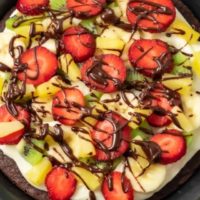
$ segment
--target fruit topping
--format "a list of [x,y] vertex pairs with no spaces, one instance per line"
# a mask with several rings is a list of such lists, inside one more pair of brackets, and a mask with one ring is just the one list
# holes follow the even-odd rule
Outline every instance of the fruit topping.
[[38,85],[47,81],[55,74],[58,67],[58,62],[55,54],[51,52],[45,48],[40,46],[29,49],[20,55],[20,65],[16,67],[18,71],[18,78],[23,81],[27,81],[25,82],[31,84],[35,85]]
[[183,135],[180,131],[173,129],[172,130],[168,130],[162,133],[157,134],[151,138],[151,140],[159,145],[162,151],[160,162],[164,164],[167,164],[175,162],[182,158],[185,155],[186,151],[186,141]]
[[104,92],[109,93],[113,92],[118,90],[126,78],[126,68],[123,62],[118,56],[111,54],[107,54],[91,58],[84,63],[81,69],[81,73],[82,79],[88,87]]
[[50,1],[49,5],[50,4],[51,9],[56,10],[60,10],[64,8],[65,6],[66,8],[66,2],[67,4],[66,0],[48,0]]
[[48,190],[49,198],[53,200],[68,200],[72,196],[75,191],[77,182],[73,173],[67,170],[66,168],[62,167],[54,167],[51,172],[47,175],[45,182],[45,184]]
[[80,26],[73,26],[65,30],[62,39],[63,47],[65,52],[71,54],[75,61],[78,62],[82,62],[93,56],[96,48],[95,40],[94,36],[90,33],[89,34],[88,30]]
[[[41,151],[43,151],[44,147],[44,141],[40,140],[33,139],[27,142],[25,142],[27,141],[23,139],[18,143],[17,148],[19,152],[30,164],[35,165],[39,163],[43,158],[43,152],[41,152],[40,151],[41,148]],[[40,150],[39,151],[37,150],[38,148]]]
[[119,172],[112,172],[112,173],[105,177],[105,178],[102,185],[102,192],[105,199],[106,200],[133,200],[134,198],[134,191],[129,179],[123,174]]
[[105,113],[104,120],[100,121],[97,122],[95,126],[91,132],[91,136],[93,140],[96,150],[96,159],[99,160],[112,160],[119,157],[120,156],[128,149],[131,135],[131,129],[126,125],[128,124],[127,120],[122,117],[116,113],[112,112],[107,112],[109,113]]
[[2,105],[0,108],[0,122],[6,122],[19,121],[26,126],[29,127],[30,121],[30,115],[26,109],[18,105],[15,105],[12,111],[8,110],[6,106],[7,105]]
[[75,17],[80,18],[90,18],[90,17],[98,15],[102,10],[106,2],[106,0],[68,0],[67,3],[67,8],[68,8],[70,12],[72,12]]
[[49,4],[49,0],[33,0],[35,1],[29,0],[18,0],[16,7],[21,13],[28,15],[35,15],[42,14],[45,10]]
[[164,32],[174,20],[176,15],[176,12],[175,7],[172,1],[173,0],[161,0],[163,1],[157,0],[130,0],[128,4],[126,14],[127,12],[127,17],[129,21],[133,26],[133,29],[138,28],[145,31],[152,32]]
[[153,112],[148,118],[147,116],[147,120],[151,126],[160,127],[169,125],[171,122],[171,117],[170,119],[171,114],[170,113],[173,107],[173,106],[180,105],[180,96],[176,92],[169,89],[158,83],[155,83],[149,87],[145,92],[144,90],[143,99],[145,106],[153,110]]
[[160,40],[156,40],[140,39],[141,40],[136,40],[131,46],[129,50],[129,59],[133,66],[139,72],[149,77],[156,78],[160,78],[164,73],[169,72],[172,70],[172,58],[171,54],[169,50],[168,44]]
[[79,120],[82,116],[82,109],[85,104],[84,99],[84,97],[80,90],[79,90],[75,88],[67,88],[63,89],[56,94],[53,99],[52,111],[53,113],[54,119],[66,125],[71,125],[75,124],[77,120]]

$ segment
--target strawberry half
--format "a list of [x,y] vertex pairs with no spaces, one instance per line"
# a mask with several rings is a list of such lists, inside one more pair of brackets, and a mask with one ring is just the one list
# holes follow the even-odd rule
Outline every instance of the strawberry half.
[[79,120],[82,116],[82,112],[81,110],[84,105],[85,105],[84,98],[84,97],[80,90],[79,90],[75,88],[65,88],[67,89],[63,89],[56,94],[53,99],[52,110],[53,115],[54,119],[66,125],[71,125],[75,124],[77,120]]
[[169,164],[177,161],[182,158],[185,154],[186,152],[186,148],[187,148],[185,139],[183,135],[180,131],[173,129],[172,130],[168,130],[163,133],[157,134],[151,138],[151,141],[157,143],[160,147],[162,151],[161,158],[160,162],[163,164]]
[[67,170],[66,168],[62,167],[54,167],[47,176],[45,182],[46,187],[47,187],[49,198],[52,200],[69,200],[72,195],[74,194],[76,187],[77,182],[73,173]]
[[26,81],[26,83],[36,85],[36,86],[40,84],[49,80],[56,72],[58,67],[58,63],[56,55],[45,48],[40,46],[36,47],[28,50],[21,54],[20,59],[21,66],[19,67],[24,66],[21,68],[25,68],[23,70],[19,70],[18,74],[18,78],[23,81]]
[[[2,128],[1,126],[2,126],[1,122],[9,122],[12,124],[11,122],[15,121],[19,121],[25,125],[25,127],[29,127],[30,123],[30,115],[27,110],[23,108],[20,106],[16,106],[17,115],[15,116],[14,116],[11,114],[9,112],[6,107],[6,105],[3,105],[0,107],[0,128]],[[25,133],[25,129],[23,126],[18,129],[17,127],[12,127],[15,129],[11,130],[10,130],[9,134],[7,134],[2,137],[0,137],[0,144],[9,144],[7,145],[17,144],[20,140],[24,134]],[[3,134],[4,130],[1,129],[1,134]]]
[[102,10],[106,2],[106,0],[67,0],[67,8],[72,12],[75,17],[80,18],[90,18],[90,17],[98,15]]
[[172,1],[173,0],[130,0],[127,7],[127,17],[129,21],[133,26],[134,28],[138,28],[145,31],[152,32],[164,32],[170,25],[174,20],[176,16],[176,12],[175,7]]
[[150,125],[156,127],[162,127],[167,126],[172,122],[170,118],[171,117],[165,116],[167,115],[162,116],[155,113],[152,113],[151,115],[147,117],[147,120]]
[[101,121],[98,121],[95,126],[91,132],[91,136],[95,146],[96,150],[96,159],[99,160],[112,160],[119,157],[120,156],[128,149],[131,136],[131,130],[127,125],[127,120],[122,117],[116,113],[112,112],[107,112],[104,117],[105,119]]
[[62,39],[62,41],[64,49],[65,52],[71,54],[75,61],[78,62],[82,62],[93,56],[96,48],[95,37],[84,28],[79,26],[74,26],[69,28],[64,32]]
[[122,173],[118,172],[114,171],[116,172],[112,172],[112,173],[105,177],[102,186],[102,192],[105,199],[106,200],[133,200],[134,198],[134,191],[131,184],[129,179],[124,175]]
[[82,79],[88,87],[92,88],[93,89],[108,93],[110,93],[118,90],[123,82],[125,81],[126,77],[126,67],[123,62],[118,56],[111,54],[106,54],[100,56],[91,58],[84,63],[81,69],[81,75]]
[[172,70],[172,58],[171,54],[169,50],[168,44],[160,40],[159,40],[140,39],[142,40],[136,40],[131,46],[129,50],[129,59],[133,66],[139,72],[145,75],[146,76],[153,78],[160,78],[164,73],[169,72]]
[[151,83],[153,84],[148,86],[150,87],[148,88],[143,91],[143,95],[142,100],[145,107],[153,110],[153,112],[147,119],[150,125],[154,126],[155,127],[161,127],[169,125],[171,122],[170,113],[174,105],[175,106],[180,106],[181,102],[180,101],[180,97],[178,93],[167,88],[163,85],[162,84],[157,82],[158,83]]
[[17,9],[22,13],[28,15],[37,15],[42,14],[45,10],[45,8],[47,8],[49,4],[49,0],[18,0],[16,6]]

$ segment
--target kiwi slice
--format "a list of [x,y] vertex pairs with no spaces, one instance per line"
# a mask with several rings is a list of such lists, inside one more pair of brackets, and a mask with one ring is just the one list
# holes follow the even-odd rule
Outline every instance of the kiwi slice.
[[91,106],[92,102],[99,101],[99,100],[103,94],[101,92],[97,91],[93,90],[95,91],[93,91],[88,95],[85,96],[86,101],[89,106],[90,104]]
[[51,9],[55,10],[59,10],[66,7],[66,0],[50,0],[50,5]]
[[[29,144],[23,139],[18,143],[17,148],[19,152],[25,159],[27,161],[32,165],[35,165],[39,163],[43,158],[43,154],[37,150],[30,144]],[[32,144],[41,149],[44,149],[44,141],[40,140],[32,139],[31,142]]]
[[24,16],[20,16],[16,15],[12,17],[7,20],[6,21],[6,28],[11,29],[9,30],[14,30],[20,26],[28,26],[32,23],[41,22],[42,19],[44,19],[44,16],[42,15],[40,15],[36,17]]
[[127,76],[126,80],[129,82],[135,82],[140,81],[138,82],[143,81],[145,80],[145,77],[141,74],[134,70],[130,69],[128,69],[127,72]]
[[80,25],[88,30],[94,34],[98,34],[97,33],[96,27],[94,23],[94,19],[86,19],[81,21]]

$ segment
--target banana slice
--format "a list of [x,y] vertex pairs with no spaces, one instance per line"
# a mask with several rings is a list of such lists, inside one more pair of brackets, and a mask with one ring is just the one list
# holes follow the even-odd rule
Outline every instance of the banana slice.
[[127,169],[126,173],[130,180],[132,184],[135,191],[139,192],[146,193],[154,191],[159,188],[165,179],[166,175],[166,168],[164,165],[158,164],[153,164],[148,167],[143,174],[137,177],[133,176],[133,173],[136,173],[138,169],[138,167],[135,167],[135,162],[133,162],[130,160],[131,171]]
[[[6,65],[11,68],[15,67],[14,66],[14,61],[9,52],[9,46],[10,42],[14,36],[16,36],[17,35],[13,32],[4,32],[0,33],[0,39],[1,43],[0,50],[0,62]],[[14,45],[15,47],[20,46],[24,49],[26,48],[25,43],[23,39],[24,38],[19,38],[15,40]],[[16,56],[18,56],[17,53],[18,53],[16,49]]]
[[[131,148],[134,153],[137,156],[133,157],[129,157],[128,159],[129,167],[126,171],[127,175],[130,179],[132,184],[135,191],[140,192],[146,193],[154,191],[162,184],[165,179],[166,175],[166,168],[164,165],[158,164],[151,164],[147,158],[147,156],[140,145],[136,144],[132,143],[134,144],[131,144]],[[139,136],[135,138],[138,141],[142,141],[142,138]]]
[[200,95],[197,94],[193,92],[190,96],[190,94],[188,95],[182,95],[182,100],[184,112],[185,112],[189,120],[192,124],[194,129],[197,129],[200,125],[199,126],[200,116],[200,103],[199,105],[200,99]]

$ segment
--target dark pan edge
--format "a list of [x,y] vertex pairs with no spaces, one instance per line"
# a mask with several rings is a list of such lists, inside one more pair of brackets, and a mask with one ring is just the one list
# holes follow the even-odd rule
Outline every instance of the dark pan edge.
[[[35,188],[28,183],[22,175],[18,168],[16,164],[12,159],[5,155],[4,155],[2,151],[0,149],[0,169],[10,180],[10,181],[27,194],[33,198],[39,200],[47,200],[48,196],[46,192],[40,190]],[[149,200],[161,200],[167,197],[168,196],[186,182],[188,181],[188,180],[195,172],[200,166],[200,151],[198,151],[193,157],[183,168],[174,179],[170,182],[162,189],[151,197]],[[173,0],[177,9],[179,10],[186,19],[196,30],[200,32],[200,23],[199,21],[185,4],[183,4],[181,0]],[[0,22],[0,31],[4,31],[3,30],[5,26],[5,20],[8,18],[15,8],[12,9],[12,10],[8,12]]]

